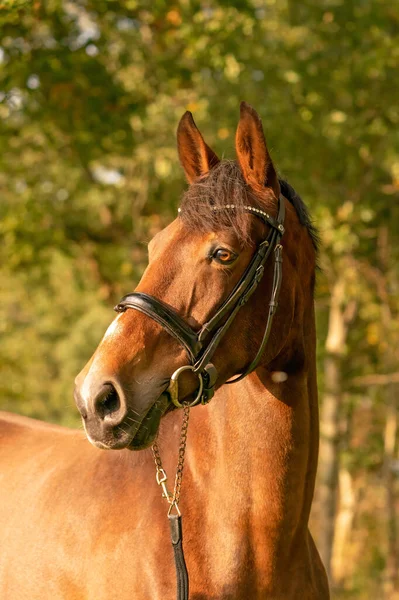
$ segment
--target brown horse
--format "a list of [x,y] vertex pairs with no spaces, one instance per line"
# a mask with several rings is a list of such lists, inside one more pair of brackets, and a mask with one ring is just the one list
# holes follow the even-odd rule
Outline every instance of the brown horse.
[[[184,519],[185,551],[193,600],[329,599],[327,578],[308,528],[316,472],[319,434],[315,354],[315,325],[313,295],[316,257],[315,237],[302,202],[291,187],[277,178],[265,141],[261,122],[255,111],[243,102],[236,137],[237,162],[220,161],[203,140],[189,112],[184,115],[178,129],[178,152],[190,186],[182,202],[180,216],[149,243],[149,265],[137,290],[153,296],[177,312],[187,325],[198,331],[236,286],[270,227],[256,217],[256,210],[276,216],[279,196],[286,210],[282,288],[267,347],[256,370],[234,385],[223,385],[232,377],[246,371],[261,344],[272,287],[273,260],[266,262],[263,280],[246,304],[241,308],[211,359],[217,369],[216,394],[209,404],[191,409],[181,504]],[[155,467],[150,447],[159,428],[158,441],[166,472],[174,473],[182,413],[172,409],[165,392],[173,371],[187,363],[186,349],[155,320],[136,310],[126,310],[115,318],[89,363],[77,377],[75,395],[91,446],[81,433],[6,414],[1,421],[0,469],[2,485],[0,524],[2,543],[0,567],[0,597],[4,600],[152,600],[174,598],[176,581],[165,502],[155,481]],[[179,401],[192,401],[198,378],[186,371],[179,380]],[[116,450],[103,453],[99,448]]]

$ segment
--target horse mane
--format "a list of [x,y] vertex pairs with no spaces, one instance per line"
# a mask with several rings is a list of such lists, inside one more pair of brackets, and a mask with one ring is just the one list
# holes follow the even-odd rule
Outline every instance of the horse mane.
[[[206,175],[200,178],[187,189],[182,198],[180,216],[186,225],[192,229],[202,231],[207,231],[215,229],[233,229],[240,240],[244,245],[250,241],[250,222],[243,208],[248,205],[264,210],[265,197],[259,198],[246,183],[237,162],[232,160],[224,160],[219,163]],[[314,247],[317,252],[318,244],[318,236],[317,231],[310,217],[307,207],[291,185],[284,180],[279,179],[282,194],[286,197],[296,210],[300,222],[307,230],[310,236]],[[271,191],[266,199],[271,215],[275,210],[275,197]],[[235,210],[214,210],[233,203]]]
[[295,208],[299,221],[307,230],[309,234],[316,252],[318,252],[320,241],[318,230],[315,225],[310,215],[308,208],[302,199],[292,186],[286,181],[279,178],[281,192],[290,202]]

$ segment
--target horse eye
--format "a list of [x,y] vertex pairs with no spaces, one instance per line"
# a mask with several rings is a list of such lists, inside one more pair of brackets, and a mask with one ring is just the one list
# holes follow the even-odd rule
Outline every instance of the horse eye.
[[225,248],[218,248],[213,252],[212,257],[214,260],[221,264],[228,265],[226,264],[231,264],[237,257],[237,255],[233,252]]

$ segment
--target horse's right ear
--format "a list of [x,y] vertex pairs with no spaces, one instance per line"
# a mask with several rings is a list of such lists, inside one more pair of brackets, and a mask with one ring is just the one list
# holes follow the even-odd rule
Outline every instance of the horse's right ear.
[[181,119],[177,131],[177,142],[179,158],[185,173],[187,179],[190,184],[196,179],[210,171],[210,169],[219,163],[219,158],[204,141],[202,136],[197,127],[192,116],[191,112],[187,111]]

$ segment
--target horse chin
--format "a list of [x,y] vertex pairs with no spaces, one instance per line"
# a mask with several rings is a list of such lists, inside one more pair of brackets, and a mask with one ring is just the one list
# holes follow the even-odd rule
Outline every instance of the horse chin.
[[125,434],[122,438],[114,439],[116,438],[109,439],[109,436],[105,439],[94,439],[92,435],[88,431],[85,424],[84,425],[86,436],[88,440],[95,448],[103,450],[119,450],[127,447],[131,440],[131,436],[126,436]]

